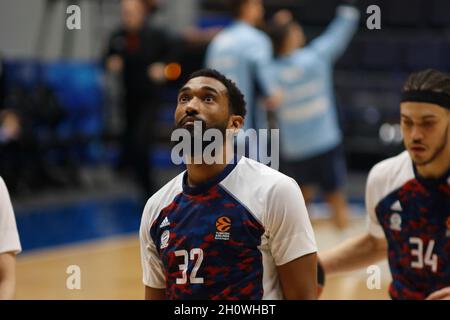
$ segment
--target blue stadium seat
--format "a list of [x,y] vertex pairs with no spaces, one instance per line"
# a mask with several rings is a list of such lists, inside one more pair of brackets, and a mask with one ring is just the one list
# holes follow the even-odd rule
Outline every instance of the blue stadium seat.
[[53,88],[61,101],[68,115],[67,124],[62,127],[64,134],[79,134],[83,136],[95,136],[101,133],[103,97],[100,78],[101,73],[100,67],[93,63],[73,62],[55,62],[46,64],[44,74],[46,82]]
[[405,49],[405,59],[404,61],[406,69],[411,72],[427,68],[432,68],[439,69],[442,65],[441,61],[446,57],[448,60],[449,54],[443,56],[443,48],[442,41],[425,38],[421,39],[414,39],[406,45]]
[[5,76],[5,81],[7,88],[18,86],[24,88],[29,89],[35,86],[39,79],[39,71],[40,69],[38,61],[34,60],[22,60],[19,59],[15,60],[4,60]]
[[149,154],[151,163],[156,167],[159,168],[167,168],[174,167],[174,165],[171,159],[171,150],[170,146],[165,146],[167,147],[159,146],[161,147],[156,147],[151,150]]
[[228,15],[224,15],[214,14],[216,15],[212,15],[202,16],[200,17],[197,22],[197,26],[201,29],[205,29],[213,27],[225,27],[229,25],[232,21],[232,18]]
[[364,41],[362,57],[362,63],[364,67],[368,69],[385,70],[389,70],[393,71],[398,69],[401,67],[402,51],[400,43],[394,39],[374,38],[375,39],[366,40]]

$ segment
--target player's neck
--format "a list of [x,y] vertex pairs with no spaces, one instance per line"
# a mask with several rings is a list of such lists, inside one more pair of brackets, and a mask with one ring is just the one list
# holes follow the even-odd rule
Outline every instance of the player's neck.
[[[219,161],[215,161],[211,164],[204,163],[197,164],[193,161],[189,164],[187,164],[187,182],[190,187],[194,187],[206,182],[214,178],[220,174],[230,162],[235,161],[234,156],[233,149],[228,146],[227,152],[222,152],[225,149],[218,150],[220,153],[216,159],[219,159]],[[229,156],[227,157],[227,153]]]
[[416,166],[418,174],[424,178],[434,179],[442,177],[450,168],[450,152],[449,148],[445,148],[438,157],[428,164],[420,166]]
[[195,187],[204,183],[214,178],[220,174],[225,168],[227,164],[191,164],[187,165],[187,182],[190,187]]

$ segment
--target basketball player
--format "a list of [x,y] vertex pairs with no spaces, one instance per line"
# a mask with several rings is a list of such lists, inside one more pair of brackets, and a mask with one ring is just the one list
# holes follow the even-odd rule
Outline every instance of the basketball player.
[[[142,268],[147,299],[317,299],[316,245],[313,232],[299,187],[294,180],[262,164],[244,157],[233,157],[234,161],[209,164],[187,164],[187,170],[173,179],[149,199],[143,213],[140,232]],[[239,130],[243,125],[246,111],[244,97],[234,83],[215,70],[206,69],[193,73],[179,92],[175,118],[176,127],[192,131],[196,121],[203,123],[204,127],[218,129],[225,135]],[[231,140],[228,135],[220,152],[224,155],[234,149],[229,146]]]
[[0,176],[0,300],[13,299],[15,292],[15,265],[16,255],[21,251],[21,247],[20,243],[13,210],[9,196],[9,193],[3,180]]
[[366,191],[366,204],[369,215],[369,225],[367,233],[359,237],[352,239],[321,257],[323,268],[327,274],[343,271],[348,271],[374,263],[387,255],[393,280],[389,289],[390,296],[394,299],[450,299],[450,103],[450,76],[434,70],[429,69],[410,75],[404,86],[400,105],[401,117],[401,127],[405,146],[407,150],[395,157],[382,161],[373,168],[369,174]]

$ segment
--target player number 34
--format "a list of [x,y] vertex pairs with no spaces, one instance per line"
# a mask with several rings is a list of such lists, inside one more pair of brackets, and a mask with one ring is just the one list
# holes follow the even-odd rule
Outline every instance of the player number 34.
[[189,262],[189,257],[191,261],[196,261],[190,275],[189,280],[191,284],[204,284],[204,277],[197,277],[197,273],[200,267],[203,260],[203,250],[199,248],[190,249],[190,255],[187,250],[178,250],[174,252],[176,257],[180,256],[183,257],[184,261],[182,264],[179,264],[179,270],[182,271],[182,277],[176,279],[176,284],[187,284],[187,274]]
[[409,241],[411,245],[411,255],[417,259],[411,261],[411,267],[415,268],[422,269],[426,266],[430,266],[432,271],[437,273],[438,259],[437,255],[433,253],[435,242],[434,240],[430,240],[427,246],[424,254],[424,243],[422,239],[417,237],[410,237]]

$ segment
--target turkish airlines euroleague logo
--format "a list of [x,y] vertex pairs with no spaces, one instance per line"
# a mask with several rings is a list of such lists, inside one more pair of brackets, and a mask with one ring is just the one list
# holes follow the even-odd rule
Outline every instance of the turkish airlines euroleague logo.
[[223,216],[216,220],[215,227],[216,225],[216,230],[215,239],[218,240],[229,240],[230,236],[229,232],[231,228],[231,220],[229,217]]
[[221,217],[216,220],[216,227],[219,232],[228,232],[231,228],[231,219],[225,216],[224,216],[222,217]]

